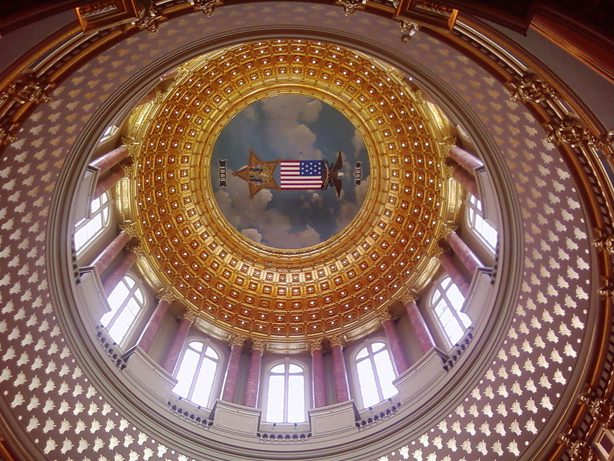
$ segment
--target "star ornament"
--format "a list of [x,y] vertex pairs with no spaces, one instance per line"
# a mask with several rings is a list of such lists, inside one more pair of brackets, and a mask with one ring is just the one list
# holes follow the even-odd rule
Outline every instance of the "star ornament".
[[247,182],[249,187],[250,199],[254,197],[261,189],[280,189],[274,178],[274,173],[280,160],[266,161],[259,158],[255,152],[250,151],[248,159],[248,165],[242,167],[232,174],[239,177]]

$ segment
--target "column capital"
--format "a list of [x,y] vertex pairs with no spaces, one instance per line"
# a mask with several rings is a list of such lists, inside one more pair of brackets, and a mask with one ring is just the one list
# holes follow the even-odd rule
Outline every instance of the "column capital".
[[177,296],[172,289],[173,288],[167,287],[160,291],[157,296],[159,300],[164,301],[171,303],[177,299]]
[[233,335],[228,338],[228,342],[231,347],[231,348],[235,346],[243,347],[246,338],[243,336],[237,335]]
[[451,234],[456,232],[458,229],[458,225],[457,225],[453,223],[444,223],[440,228],[440,238],[445,239]]
[[137,238],[138,236],[137,230],[136,227],[136,223],[132,221],[126,221],[124,222],[119,224],[119,228],[128,235],[132,238]]
[[308,341],[308,346],[310,351],[312,352],[316,350],[320,350],[321,351],[323,349],[322,344],[322,339],[311,339],[309,340]]
[[398,298],[401,302],[406,303],[414,302],[416,301],[418,297],[416,291],[410,288],[405,287],[407,288],[405,288],[399,292]]
[[186,310],[181,316],[181,319],[190,321],[192,324],[198,317],[198,316],[196,312],[190,310]]
[[263,353],[266,347],[266,341],[257,339],[252,339],[252,351],[258,351],[262,353]]
[[385,309],[379,310],[376,314],[377,319],[381,322],[383,322],[387,320],[392,320],[392,317],[388,309],[387,308]]
[[330,343],[331,347],[341,346],[342,347],[344,346],[345,342],[342,337],[343,336],[336,335],[338,336],[333,336],[329,338]]
[[122,144],[128,151],[128,156],[134,158],[138,152],[138,150],[140,146],[140,142],[138,142],[135,138],[131,137],[122,137]]
[[436,258],[441,258],[441,256],[448,253],[448,250],[440,245],[433,249],[433,256],[438,257]]
[[130,178],[135,170],[134,165],[133,163],[120,163],[119,166],[121,169],[124,177]]
[[129,246],[128,249],[130,251],[137,255],[138,258],[142,258],[145,256],[147,252],[144,246],[138,239],[136,243]]

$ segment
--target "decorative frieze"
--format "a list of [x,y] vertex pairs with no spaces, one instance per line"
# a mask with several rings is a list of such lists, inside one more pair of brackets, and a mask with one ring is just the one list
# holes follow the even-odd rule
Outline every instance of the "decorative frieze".
[[614,429],[614,406],[609,399],[604,397],[598,398],[592,398],[588,392],[580,396],[580,401],[585,404],[586,404],[592,417],[602,425],[609,429]]
[[210,17],[214,14],[216,7],[223,5],[223,2],[219,0],[193,0],[192,2],[194,9],[202,11],[205,16]]
[[16,80],[12,81],[0,94],[0,104],[9,101],[20,104],[31,103],[40,103],[49,101],[50,98],[49,91],[54,85],[43,81],[32,72],[28,72],[18,76]]
[[570,432],[559,435],[559,440],[565,445],[570,461],[596,461],[597,457],[594,450],[586,440],[579,440]]
[[614,255],[614,234],[609,236],[600,238],[593,241],[593,246],[611,255]]
[[558,94],[551,84],[532,72],[527,72],[522,75],[514,78],[505,84],[510,93],[510,98],[514,101],[525,103],[529,102],[540,103],[546,100],[557,99],[559,98]]

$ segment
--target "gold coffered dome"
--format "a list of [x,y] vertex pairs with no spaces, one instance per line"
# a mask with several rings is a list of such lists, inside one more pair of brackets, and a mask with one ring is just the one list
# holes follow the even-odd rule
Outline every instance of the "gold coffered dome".
[[[364,54],[330,43],[287,39],[246,43],[203,56],[183,64],[152,100],[141,105],[131,114],[131,135],[135,140],[135,157],[128,191],[120,205],[126,220],[134,222],[144,252],[140,267],[154,286],[171,288],[209,331],[218,336],[236,335],[268,340],[270,347],[306,344],[307,340],[340,335],[354,339],[377,326],[377,315],[409,290],[422,288],[437,268],[438,237],[457,212],[458,198],[443,162],[451,137],[450,124],[442,114],[405,80],[400,71]],[[254,102],[280,94],[297,94],[320,100],[337,109],[358,129],[368,153],[370,176],[364,202],[351,222],[330,238],[302,248],[276,248],[244,237],[220,210],[212,184],[218,172],[212,163],[212,152],[219,135],[232,118]]]

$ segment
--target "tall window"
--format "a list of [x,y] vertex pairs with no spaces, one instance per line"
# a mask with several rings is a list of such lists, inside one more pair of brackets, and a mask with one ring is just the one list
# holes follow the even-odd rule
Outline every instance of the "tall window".
[[305,400],[305,372],[303,366],[286,359],[284,362],[273,366],[270,370],[268,376],[268,388],[266,406],[266,416],[265,420],[269,422],[285,422],[290,423],[306,421]]
[[463,336],[468,327],[472,324],[467,315],[461,312],[465,299],[456,285],[452,281],[450,277],[445,276],[434,289],[431,299],[431,305],[435,313],[440,325],[446,336],[450,345],[456,344]]
[[110,202],[108,193],[106,191],[97,198],[93,200],[90,205],[90,217],[80,220],[75,226],[75,232],[74,237],[75,247],[78,254],[84,251],[103,231],[108,226],[110,219]]
[[397,393],[397,389],[392,383],[396,376],[393,367],[389,353],[384,342],[380,341],[376,341],[371,343],[359,350],[355,357],[360,393],[364,407],[370,407],[386,399],[391,397]]
[[177,383],[173,389],[174,393],[193,402],[194,403],[203,407],[209,407],[211,396],[220,359],[220,356],[217,351],[207,344],[201,341],[190,341],[186,347],[176,373]]
[[138,316],[145,306],[145,299],[143,291],[132,276],[126,275],[116,286],[107,298],[111,311],[103,315],[101,319],[101,323],[107,330],[112,339],[118,344],[122,344]]
[[498,237],[497,230],[483,218],[483,209],[481,201],[474,195],[470,194],[467,206],[467,217],[469,225],[480,239],[484,242],[489,249],[494,253]]

